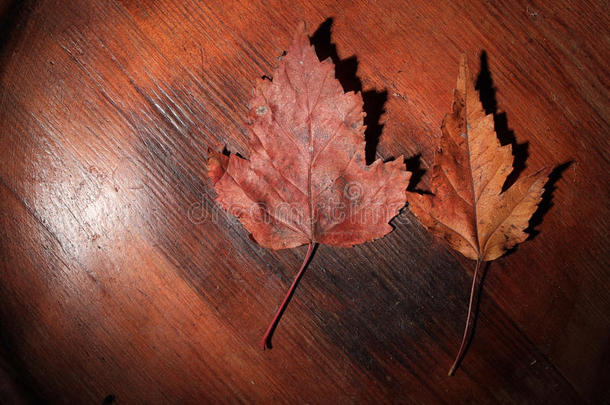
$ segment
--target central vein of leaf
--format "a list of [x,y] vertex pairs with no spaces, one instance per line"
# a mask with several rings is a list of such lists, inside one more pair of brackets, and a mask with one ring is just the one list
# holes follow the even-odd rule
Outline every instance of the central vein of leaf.
[[[314,233],[314,210],[312,186],[312,170],[314,153],[312,128],[311,127],[311,122],[312,108],[308,82],[305,80],[305,88],[307,100],[308,112],[307,118],[308,134],[308,151],[309,157],[308,162],[308,190],[307,194],[309,205],[309,238],[311,242],[315,242]],[[303,55],[301,57],[303,60]]]
[[[472,158],[469,141],[470,135],[470,127],[468,119],[468,111],[467,107],[469,94],[468,93],[468,86],[467,81],[470,78],[465,77],[464,84],[464,119],[466,139],[466,145],[468,156],[468,167],[472,194],[473,208],[474,231],[476,240],[477,252],[480,260],[482,254],[481,249],[481,244],[479,239],[477,213],[477,201],[472,166]],[[466,72],[463,73],[466,76]]]

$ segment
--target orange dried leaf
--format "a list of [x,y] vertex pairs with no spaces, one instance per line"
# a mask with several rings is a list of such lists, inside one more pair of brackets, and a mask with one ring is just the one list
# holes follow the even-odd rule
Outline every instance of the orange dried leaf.
[[493,115],[484,112],[467,65],[466,58],[462,55],[452,111],[444,117],[442,125],[441,147],[435,158],[431,182],[432,195],[407,192],[410,209],[433,234],[447,241],[450,246],[470,259],[477,260],[471,290],[467,321],[460,349],[448,375],[453,373],[465,351],[470,329],[475,291],[481,262],[494,260],[519,243],[523,242],[527,237],[525,230],[542,197],[550,170],[544,169],[519,179],[507,190],[502,192],[503,186],[512,169],[513,158],[511,145],[501,146],[494,130]]
[[479,100],[479,95],[475,88],[464,56],[461,61],[452,112],[445,116],[442,126],[441,148],[436,157],[431,182],[432,195],[407,192],[410,209],[433,234],[447,241],[449,245],[470,259],[488,261],[498,258],[508,250],[527,238],[526,228],[542,197],[549,170],[543,169],[518,180],[504,193],[501,188],[512,170],[513,159],[511,145],[501,146],[494,130],[493,114],[486,115]]

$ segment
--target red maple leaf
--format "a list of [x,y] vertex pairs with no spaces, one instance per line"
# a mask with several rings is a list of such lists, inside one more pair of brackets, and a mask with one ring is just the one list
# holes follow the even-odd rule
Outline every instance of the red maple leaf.
[[361,93],[344,92],[334,73],[334,65],[330,59],[319,61],[301,23],[291,45],[273,75],[273,81],[260,80],[254,91],[254,98],[250,101],[249,150],[250,155],[248,161],[234,154],[228,156],[212,151],[208,164],[208,173],[218,194],[217,201],[222,207],[237,217],[259,245],[273,249],[290,248],[308,244],[308,252],[291,288],[262,341],[263,348],[269,345],[270,337],[310,257],[316,243],[347,247],[382,237],[393,229],[388,223],[406,203],[405,191],[411,174],[406,171],[402,156],[385,164],[380,159],[367,166],[365,161],[364,116]]

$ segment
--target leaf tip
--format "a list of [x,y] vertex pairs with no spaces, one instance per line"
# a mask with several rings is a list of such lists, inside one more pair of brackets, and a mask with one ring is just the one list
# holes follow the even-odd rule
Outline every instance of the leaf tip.
[[470,73],[468,65],[467,55],[464,51],[460,56],[460,62],[459,67],[458,80],[457,89],[462,89],[464,85],[469,85],[471,81]]
[[306,28],[306,24],[304,20],[301,20],[297,25],[293,35],[293,43],[305,43],[309,44],[309,38],[307,34]]
[[296,30],[295,31],[295,35],[305,34],[306,30],[306,23],[304,20],[300,20],[297,24]]
[[549,166],[545,166],[538,170],[534,175],[544,178],[548,179],[553,171],[554,170],[553,167]]
[[467,56],[466,52],[462,52],[460,56],[460,66],[467,66],[468,64]]

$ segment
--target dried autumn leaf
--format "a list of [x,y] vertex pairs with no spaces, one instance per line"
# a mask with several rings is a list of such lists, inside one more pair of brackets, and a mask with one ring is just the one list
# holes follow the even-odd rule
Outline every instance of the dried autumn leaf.
[[471,293],[467,324],[459,354],[449,374],[452,374],[463,353],[470,323],[473,295],[481,262],[494,260],[519,243],[524,241],[528,235],[524,232],[542,197],[549,170],[545,169],[519,179],[507,190],[502,193],[502,187],[511,171],[513,159],[511,145],[501,146],[494,130],[493,114],[486,115],[479,100],[479,93],[475,89],[465,56],[462,56],[452,110],[443,120],[440,152],[436,154],[431,183],[432,195],[408,192],[409,208],[433,234],[447,241],[449,245],[470,259],[477,260]]
[[273,74],[273,81],[259,80],[250,104],[249,117],[253,123],[248,127],[250,155],[248,161],[232,153],[229,157],[219,153],[212,153],[208,163],[208,173],[218,194],[217,203],[236,216],[259,244],[270,249],[291,248],[305,244],[309,245],[308,253],[286,298],[262,342],[265,346],[313,250],[312,246],[317,243],[347,247],[382,237],[393,229],[388,223],[406,203],[405,189],[411,174],[406,171],[402,157],[387,163],[378,160],[369,166],[365,163],[364,116],[361,93],[344,93],[340,83],[334,76],[334,65],[330,59],[319,61],[301,23],[292,43]]

